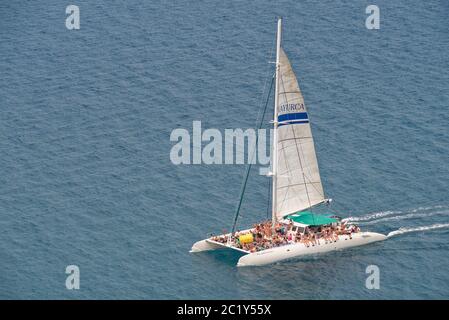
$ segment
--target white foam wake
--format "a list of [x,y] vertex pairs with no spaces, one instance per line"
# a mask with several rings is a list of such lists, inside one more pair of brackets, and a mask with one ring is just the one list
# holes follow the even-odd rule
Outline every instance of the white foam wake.
[[449,210],[443,211],[430,212],[422,213],[413,213],[401,215],[387,217],[379,218],[380,219],[364,222],[362,220],[362,224],[366,225],[370,225],[380,223],[378,222],[392,221],[396,221],[408,219],[428,217],[439,215],[449,215]]
[[436,229],[447,228],[449,227],[449,223],[445,223],[443,224],[436,224],[428,226],[417,227],[413,228],[406,228],[402,227],[397,230],[390,232],[387,236],[388,238],[394,236],[406,233],[414,232],[431,230]]
[[342,219],[342,221],[349,222],[354,222],[367,221],[375,219],[377,219],[388,216],[393,215],[401,214],[403,212],[401,211],[381,211],[383,212],[379,212],[371,213],[361,216],[350,217]]
[[372,224],[383,221],[394,220],[399,220],[416,217],[438,214],[444,213],[449,211],[439,211],[436,213],[424,213],[424,212],[437,209],[448,208],[448,206],[442,205],[435,205],[437,206],[421,207],[417,208],[403,211],[385,211],[370,213],[360,216],[350,217],[343,219],[343,221],[350,222],[367,222],[367,224]]

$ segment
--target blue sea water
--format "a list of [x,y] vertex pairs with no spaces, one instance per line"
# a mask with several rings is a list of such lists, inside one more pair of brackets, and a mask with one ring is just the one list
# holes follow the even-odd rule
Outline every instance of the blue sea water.
[[[170,160],[170,133],[177,128],[191,129],[193,120],[201,120],[204,128],[253,128],[259,109],[264,83],[273,65],[269,63],[275,35],[275,16],[284,16],[283,45],[294,67],[308,107],[325,191],[334,201],[334,207],[343,217],[358,217],[362,228],[380,232],[449,223],[449,32],[449,4],[446,0],[414,1],[329,1],[296,0],[274,1],[92,1],[78,0],[65,3],[54,1],[2,1],[0,10],[0,298],[7,299],[280,299],[432,299],[449,297],[449,228],[444,228],[399,234],[381,243],[327,255],[256,268],[236,268],[237,255],[224,251],[192,255],[188,252],[193,242],[231,226],[245,167],[241,165],[174,165]],[[259,176],[256,167],[249,183],[240,221],[242,227],[266,218],[268,178]],[[65,7],[71,3],[80,6],[81,30],[70,31],[65,28]],[[371,3],[380,6],[380,30],[365,29],[365,7]],[[80,267],[81,290],[65,289],[65,267],[74,264]],[[380,267],[380,290],[368,290],[365,286],[367,265]]]

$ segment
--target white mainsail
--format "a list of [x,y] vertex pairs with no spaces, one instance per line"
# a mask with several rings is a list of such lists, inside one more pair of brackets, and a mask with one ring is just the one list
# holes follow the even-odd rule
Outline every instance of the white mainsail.
[[280,47],[279,65],[280,63],[277,118],[278,123],[277,134],[277,156],[276,184],[276,211],[276,218],[280,219],[286,215],[303,210],[323,202],[325,198],[320,176],[309,120],[303,97],[299,88],[297,80],[285,52]]

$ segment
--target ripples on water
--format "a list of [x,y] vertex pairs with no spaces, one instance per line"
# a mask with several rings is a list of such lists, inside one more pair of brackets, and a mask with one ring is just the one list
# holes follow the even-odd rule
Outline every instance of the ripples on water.
[[[78,1],[81,11],[81,30],[72,33],[65,29],[64,6],[59,1],[7,2],[0,5],[1,26],[0,31],[0,216],[0,298],[274,298],[300,299],[339,298],[447,298],[449,292],[447,228],[398,234],[414,228],[447,224],[448,157],[449,153],[448,112],[448,4],[444,1],[376,1],[381,9],[381,31],[368,31],[364,27],[366,3],[350,1],[258,1],[254,4],[239,0],[220,3],[203,1],[99,2]],[[310,114],[325,191],[335,200],[335,208],[343,217],[353,217],[368,230],[397,234],[387,241],[366,247],[258,268],[235,268],[238,254],[225,252],[193,255],[188,253],[192,242],[230,227],[244,169],[240,166],[173,166],[169,160],[170,132],[176,127],[191,128],[192,120],[202,120],[204,128],[246,128],[254,125],[273,42],[276,15],[284,16],[284,46],[297,74]],[[266,218],[267,180],[255,171],[249,184],[241,221],[242,226]],[[65,267],[71,263],[81,266],[81,291],[65,290]],[[381,271],[381,290],[370,291],[364,288],[366,265],[377,264]]]

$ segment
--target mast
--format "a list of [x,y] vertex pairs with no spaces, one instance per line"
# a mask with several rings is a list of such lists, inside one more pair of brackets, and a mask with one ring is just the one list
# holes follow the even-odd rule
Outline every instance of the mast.
[[276,56],[276,60],[275,83],[275,101],[274,106],[273,129],[273,146],[272,169],[272,228],[275,228],[276,219],[277,197],[277,177],[276,179],[277,171],[277,160],[278,156],[277,137],[278,118],[277,113],[278,113],[279,95],[279,82],[280,60],[281,37],[282,21],[279,17],[277,27],[277,33]]

